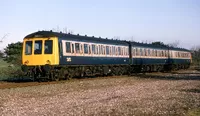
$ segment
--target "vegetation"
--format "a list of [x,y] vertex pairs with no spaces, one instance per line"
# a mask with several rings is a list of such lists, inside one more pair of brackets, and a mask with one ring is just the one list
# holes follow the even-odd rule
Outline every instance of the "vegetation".
[[192,54],[192,58],[193,62],[192,60],[194,66],[195,65],[200,66],[200,47],[195,47],[197,48],[192,48],[191,50]]
[[8,45],[4,50],[4,52],[1,51],[0,54],[0,80],[4,80],[9,78],[13,78],[13,77],[18,75],[21,71],[20,70],[21,60],[22,46],[22,42],[18,42],[9,44]]
[[5,52],[5,58],[3,59],[9,63],[11,63],[15,65],[21,65],[21,61],[22,47],[22,42],[19,42],[15,43],[8,44],[8,46],[3,50],[5,50],[4,54]]

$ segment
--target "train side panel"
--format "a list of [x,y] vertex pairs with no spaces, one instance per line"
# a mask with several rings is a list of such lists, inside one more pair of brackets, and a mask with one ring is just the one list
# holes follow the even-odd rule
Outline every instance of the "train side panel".
[[[63,38],[65,39],[60,39],[60,44],[61,48],[62,56],[60,56],[60,65],[128,65],[129,63],[129,49],[128,44],[115,44],[109,43],[103,42],[105,43],[99,43],[92,41],[88,41],[73,39]],[[121,50],[118,50],[119,46]],[[77,49],[78,47],[78,51]]]

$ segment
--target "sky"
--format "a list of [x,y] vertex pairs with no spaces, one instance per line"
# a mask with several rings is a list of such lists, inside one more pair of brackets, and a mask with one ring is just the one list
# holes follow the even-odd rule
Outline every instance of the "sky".
[[1,0],[0,9],[0,40],[5,35],[7,35],[0,44],[0,49],[2,49],[12,42],[22,41],[25,36],[39,30],[63,30],[66,28],[76,34],[86,35],[106,38],[118,37],[123,40],[131,40],[139,42],[146,42],[161,41],[167,44],[170,43],[178,42],[180,47],[189,49],[195,46],[200,46],[200,0],[30,0]]

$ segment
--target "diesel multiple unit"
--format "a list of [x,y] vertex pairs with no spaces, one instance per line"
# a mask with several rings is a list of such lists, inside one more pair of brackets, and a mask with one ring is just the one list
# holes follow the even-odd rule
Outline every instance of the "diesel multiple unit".
[[160,45],[146,44],[134,42],[117,40],[110,39],[104,38],[106,39],[101,38],[76,35],[49,31],[40,31],[33,33],[26,36],[23,41],[22,68],[22,69],[26,74],[34,79],[38,79],[43,77],[52,80],[66,79],[71,78],[77,76],[84,76],[107,75],[119,75],[128,74],[136,72],[168,71],[169,70],[180,69],[184,69],[189,68],[190,64],[192,60],[190,51],[185,49],[169,47],[168,46]]

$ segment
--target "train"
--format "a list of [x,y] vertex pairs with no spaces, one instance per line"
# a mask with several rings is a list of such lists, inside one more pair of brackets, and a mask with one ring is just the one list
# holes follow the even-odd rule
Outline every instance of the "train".
[[39,80],[37,79],[44,78],[50,80],[70,79],[74,77],[100,76],[115,75],[127,75],[135,73],[148,72],[153,72],[157,71],[161,72],[182,69],[188,69],[192,62],[192,58],[191,53],[188,49],[171,47],[164,45],[158,45],[122,40],[111,39],[91,36],[59,32],[55,32],[51,31],[39,31],[29,34],[23,38],[23,42],[22,59],[22,64],[21,69],[26,75],[34,80]]

